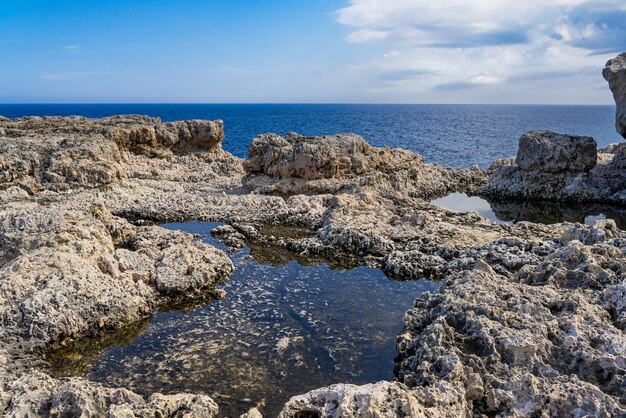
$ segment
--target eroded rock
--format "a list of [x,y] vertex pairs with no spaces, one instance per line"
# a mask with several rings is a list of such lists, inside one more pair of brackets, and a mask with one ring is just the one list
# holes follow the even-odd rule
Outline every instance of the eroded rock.
[[626,53],[623,53],[615,58],[608,61],[603,71],[603,76],[608,82],[617,106],[616,115],[616,131],[626,138]]
[[485,173],[477,167],[470,169],[452,169],[425,163],[421,155],[401,149],[380,148],[372,147],[360,136],[353,134],[341,134],[333,136],[307,137],[292,133],[282,137],[275,134],[264,134],[255,138],[249,150],[249,155],[244,164],[247,175],[244,179],[244,185],[256,191],[289,195],[304,193],[308,194],[336,193],[340,191],[367,189],[374,189],[384,195],[405,194],[426,198],[460,189],[474,188],[485,180]]

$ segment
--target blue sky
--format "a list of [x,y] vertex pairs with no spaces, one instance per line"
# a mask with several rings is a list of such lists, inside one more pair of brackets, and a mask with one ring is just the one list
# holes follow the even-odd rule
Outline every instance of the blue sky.
[[430,0],[250,0],[228,1],[194,0],[62,1],[0,0],[0,102],[227,102],[462,103],[536,103],[611,104],[612,98],[600,71],[607,60],[626,48],[626,1],[620,0],[449,0],[440,3]]

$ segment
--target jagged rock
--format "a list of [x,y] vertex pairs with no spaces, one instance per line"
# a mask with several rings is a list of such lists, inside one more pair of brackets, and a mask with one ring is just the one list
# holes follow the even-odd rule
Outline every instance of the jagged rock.
[[291,398],[280,413],[278,418],[311,418],[315,417],[348,418],[373,417],[388,418],[405,417],[470,416],[465,399],[453,388],[448,385],[444,384],[418,392],[410,390],[405,386],[397,382],[380,382],[359,386],[347,384],[338,384],[312,391],[306,394]]
[[153,394],[148,400],[126,389],[112,389],[78,378],[73,378],[60,380],[52,378],[40,372],[32,372],[13,382],[10,389],[13,394],[12,401],[2,415],[9,418],[45,416],[60,417],[105,417],[115,418],[138,417],[168,417],[205,418],[218,416],[218,406],[209,396],[184,394],[170,395]]
[[190,294],[213,286],[232,272],[233,266],[226,254],[206,244],[192,240],[189,235],[156,227],[134,227],[123,220],[112,216],[102,207],[87,208],[83,210],[72,209],[70,204],[49,204],[43,210],[17,204],[0,212],[0,259],[6,263],[0,269],[0,319],[5,329],[14,329],[16,334],[25,336],[33,346],[58,343],[64,339],[84,336],[109,328],[118,328],[151,313],[159,295]]
[[626,170],[622,169],[622,156],[618,149],[612,149],[612,154],[597,152],[595,141],[589,137],[568,136],[545,131],[536,131],[528,133],[521,137],[517,157],[514,164],[510,159],[496,162],[491,169],[491,176],[487,185],[480,188],[477,193],[497,199],[511,198],[523,199],[581,201],[626,201],[625,189],[626,185]]
[[616,117],[616,131],[626,138],[626,51],[615,58],[608,61],[603,71],[603,76],[608,82],[617,106]]
[[538,412],[557,416],[583,415],[620,416],[626,412],[620,400],[624,393],[626,377],[622,364],[626,361],[626,338],[623,332],[613,324],[603,302],[590,289],[611,289],[620,282],[614,270],[626,267],[622,240],[606,240],[587,247],[576,240],[552,251],[543,262],[527,264],[511,276],[506,277],[496,273],[490,264],[480,261],[471,269],[451,274],[439,294],[424,294],[407,314],[405,330],[396,338],[399,355],[396,370],[400,381],[417,392],[445,381],[464,391],[466,399],[471,400],[473,413],[528,416]]
[[78,117],[31,117],[1,120],[0,127],[5,135],[0,141],[0,187],[4,188],[16,185],[31,191],[42,189],[63,190],[79,187],[92,188],[113,183],[129,176],[125,162],[137,154],[172,158],[173,154],[183,154],[196,150],[215,156],[225,156],[220,144],[224,136],[222,121],[187,121],[163,123],[157,118],[138,116],[115,116],[101,119],[90,119]]
[[[187,394],[143,397],[123,389],[109,389],[82,379],[56,379],[43,373],[38,348],[103,332],[149,315],[158,301],[171,296],[194,294],[210,288],[228,275],[233,267],[225,254],[182,233],[167,231],[148,223],[192,220],[229,222],[214,233],[234,242],[258,241],[302,254],[337,259],[346,254],[398,273],[399,278],[446,277],[442,292],[422,296],[406,316],[406,327],[398,338],[397,381],[362,386],[337,385],[292,398],[281,416],[399,416],[528,415],[532,414],[624,416],[619,393],[624,384],[625,265],[626,239],[611,221],[589,226],[518,224],[501,226],[472,213],[456,213],[432,206],[420,198],[482,183],[486,174],[480,170],[455,170],[424,163],[418,155],[403,151],[378,149],[353,139],[356,156],[346,156],[338,138],[306,144],[298,135],[262,140],[245,183],[259,191],[329,191],[336,194],[282,197],[251,193],[242,188],[243,161],[220,151],[214,127],[194,122],[167,125],[148,117],[126,116],[95,121],[81,118],[1,118],[0,159],[7,169],[0,174],[0,416],[91,414],[97,416],[213,416],[218,412],[209,397]],[[619,146],[598,154],[597,165],[586,173],[591,161],[568,152],[576,168],[606,190],[618,190],[621,181],[613,176],[626,160]],[[282,236],[279,229],[293,226],[308,231],[300,236]],[[311,150],[334,152],[341,164],[333,163]],[[495,170],[518,166],[510,161],[494,165]],[[564,166],[560,153],[555,167]]]
[[424,163],[421,155],[400,149],[380,148],[372,147],[360,136],[353,134],[342,134],[333,136],[305,137],[292,133],[283,137],[273,134],[264,134],[255,138],[249,149],[249,155],[243,164],[248,175],[242,180],[248,188],[262,192],[289,195],[304,193],[335,193],[341,190],[371,188],[385,194],[407,193],[415,196],[430,197],[453,190],[471,188],[485,181],[485,173],[478,168],[457,170]]
[[597,145],[594,139],[590,137],[571,136],[559,134],[547,131],[532,131],[523,135],[519,141],[519,147],[516,162],[518,167],[524,172],[540,171],[547,173],[556,173],[570,172],[574,174],[589,172],[596,164],[597,156]]

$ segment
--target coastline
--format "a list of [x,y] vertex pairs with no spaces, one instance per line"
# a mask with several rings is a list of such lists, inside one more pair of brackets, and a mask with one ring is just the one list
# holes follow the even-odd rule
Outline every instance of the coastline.
[[[188,121],[169,123],[139,115],[98,119],[67,117],[0,119],[0,239],[0,410],[7,416],[155,416],[219,416],[217,404],[207,395],[191,394],[139,396],[128,390],[108,388],[81,378],[54,378],[47,374],[41,353],[68,340],[87,338],[150,316],[156,304],[181,294],[190,297],[210,291],[233,271],[226,253],[193,240],[188,234],[163,230],[154,224],[195,220],[227,223],[218,234],[231,247],[244,241],[269,242],[296,253],[331,258],[340,256],[379,267],[396,279],[430,278],[444,282],[439,292],[421,296],[405,317],[405,328],[397,337],[396,381],[359,386],[339,384],[294,397],[285,406],[280,416],[464,416],[483,415],[530,416],[534,414],[621,416],[626,414],[625,374],[626,328],[626,239],[611,220],[589,226],[567,223],[548,225],[528,223],[498,224],[471,213],[456,213],[429,204],[431,198],[457,192],[526,197],[626,203],[621,145],[599,152],[590,141],[567,136],[563,141],[547,134],[531,134],[527,141],[541,144],[537,147],[521,147],[516,161],[497,162],[490,170],[449,168],[425,162],[421,155],[403,150],[375,148],[356,135],[305,138],[295,134],[258,136],[245,161],[222,150],[223,126],[220,121]],[[311,230],[311,236],[275,240],[263,227],[296,226]]]

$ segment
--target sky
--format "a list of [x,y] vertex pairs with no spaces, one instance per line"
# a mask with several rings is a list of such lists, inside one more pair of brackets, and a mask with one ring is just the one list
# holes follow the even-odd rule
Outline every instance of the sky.
[[0,0],[0,102],[7,103],[450,103],[613,104],[612,97],[600,72],[607,60],[626,50],[626,0],[176,0],[75,1],[65,0]]

